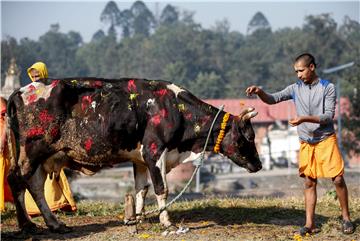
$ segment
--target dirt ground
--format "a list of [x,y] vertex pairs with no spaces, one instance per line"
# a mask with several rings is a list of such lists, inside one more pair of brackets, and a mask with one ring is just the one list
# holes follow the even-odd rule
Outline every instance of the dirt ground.
[[[206,218],[202,218],[202,214],[198,212],[195,216],[196,221],[182,223],[191,230],[184,234],[163,236],[162,231],[158,223],[152,223],[150,222],[138,225],[138,233],[133,235],[128,232],[129,228],[123,225],[117,216],[91,217],[71,217],[61,219],[74,229],[72,232],[64,234],[56,234],[44,229],[42,234],[34,235],[24,235],[16,231],[2,232],[1,240],[92,240],[96,241],[103,240],[197,240],[360,240],[360,232],[358,231],[354,234],[347,236],[340,233],[340,224],[333,224],[339,226],[339,228],[334,227],[333,232],[321,233],[300,239],[296,233],[298,229],[294,226],[299,226],[302,220],[293,219],[290,217],[284,219],[274,220],[268,223],[251,224],[251,220],[235,223],[227,223],[226,221],[218,222],[215,220],[209,220]],[[359,218],[355,223],[360,224]],[[184,213],[184,216],[191,214]]]
[[[170,215],[174,224],[178,227],[190,228],[188,232],[163,236],[164,229],[160,225],[156,215],[147,218],[145,222],[137,225],[137,234],[130,234],[129,227],[123,224],[120,208],[111,208],[104,212],[95,206],[85,206],[78,209],[87,210],[72,214],[61,213],[57,215],[59,219],[72,228],[71,232],[63,234],[51,233],[46,227],[41,217],[34,218],[33,221],[42,228],[41,233],[34,235],[20,233],[17,227],[15,209],[2,215],[1,230],[1,240],[87,240],[91,241],[114,240],[203,240],[294,240],[298,241],[305,240],[355,240],[360,241],[360,196],[359,187],[360,175],[356,172],[353,177],[348,179],[348,184],[350,199],[350,210],[354,224],[358,227],[353,235],[345,235],[341,233],[340,213],[338,200],[334,200],[333,193],[327,192],[326,196],[320,194],[316,212],[317,226],[321,229],[320,233],[306,237],[298,237],[297,232],[304,223],[305,214],[302,197],[289,197],[282,194],[275,197],[271,195],[256,195],[256,188],[249,197],[239,195],[235,198],[223,196],[219,198],[204,195],[202,198],[210,201],[181,201],[175,204],[170,210]],[[285,193],[285,187],[276,186],[276,194],[281,190]],[[286,178],[282,178],[282,182],[288,185]],[[92,207],[94,211],[87,211]],[[258,181],[259,186],[263,185]]]

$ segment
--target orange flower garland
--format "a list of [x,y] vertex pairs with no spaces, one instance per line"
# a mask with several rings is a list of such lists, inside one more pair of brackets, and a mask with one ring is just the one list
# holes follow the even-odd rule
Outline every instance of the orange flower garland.
[[220,151],[220,145],[225,135],[225,130],[227,122],[229,119],[230,115],[231,114],[227,113],[223,116],[223,119],[221,124],[221,128],[217,138],[216,143],[214,147],[214,151],[215,153],[219,153]]

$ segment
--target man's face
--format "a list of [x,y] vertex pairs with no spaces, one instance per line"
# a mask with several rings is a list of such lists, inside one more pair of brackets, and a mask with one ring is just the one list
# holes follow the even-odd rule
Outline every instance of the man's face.
[[34,82],[39,80],[40,79],[40,75],[39,71],[38,71],[35,69],[31,69],[30,73],[32,81]]
[[315,68],[316,67],[312,64],[308,65],[310,66],[305,65],[304,61],[299,61],[294,64],[294,69],[296,73],[298,78],[304,82],[306,84],[311,84],[313,80]]

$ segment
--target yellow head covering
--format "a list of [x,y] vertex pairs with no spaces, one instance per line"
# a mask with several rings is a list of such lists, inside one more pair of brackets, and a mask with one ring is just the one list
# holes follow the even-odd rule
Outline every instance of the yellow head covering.
[[41,62],[37,62],[35,63],[29,68],[27,70],[28,75],[31,80],[34,81],[31,76],[30,71],[33,69],[37,70],[39,73],[40,79],[44,78],[48,78],[48,73],[47,68],[45,64],[46,63]]

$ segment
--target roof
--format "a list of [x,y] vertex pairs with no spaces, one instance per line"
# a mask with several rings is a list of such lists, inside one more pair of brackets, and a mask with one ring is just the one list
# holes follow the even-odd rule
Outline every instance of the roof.
[[[242,109],[246,107],[254,107],[258,114],[257,116],[252,119],[253,123],[270,123],[276,120],[287,121],[292,118],[296,117],[296,113],[295,106],[292,100],[281,102],[277,104],[273,105],[269,105],[264,103],[258,98],[251,98],[247,99],[208,99],[202,100],[205,102],[214,106],[218,108],[222,105],[225,105],[224,110],[234,115],[239,115]],[[342,111],[342,113],[348,113],[350,103],[347,98],[341,98],[340,102]],[[337,112],[338,106],[336,106],[336,111],[335,118],[337,118]]]

